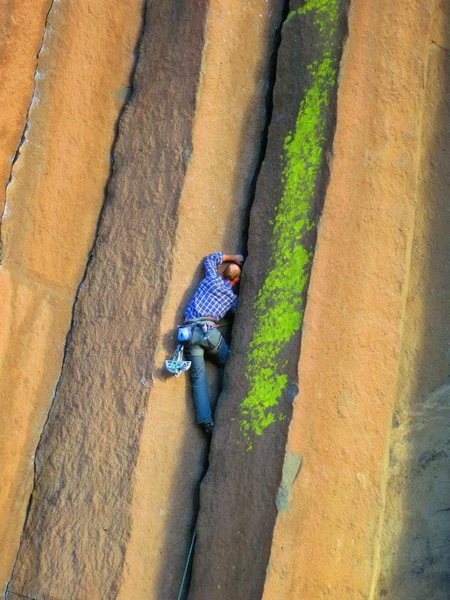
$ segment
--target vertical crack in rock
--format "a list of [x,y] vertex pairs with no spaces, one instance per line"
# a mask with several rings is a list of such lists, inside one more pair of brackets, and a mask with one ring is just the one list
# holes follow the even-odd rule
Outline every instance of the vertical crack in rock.
[[188,4],[172,0],[164,3],[147,3],[133,86],[133,95],[121,117],[106,200],[103,206],[95,241],[78,294],[66,347],[63,370],[35,461],[35,484],[10,588],[20,594],[78,597],[83,594],[93,598],[116,597],[119,589],[126,547],[130,531],[130,510],[132,498],[132,480],[149,393],[145,380],[151,381],[160,315],[170,278],[173,246],[178,216],[178,205],[186,170],[186,156],[190,154],[193,117],[199,78],[207,0],[196,0]]
[[25,599],[26,600],[38,600],[40,599],[29,596],[26,596],[21,594],[15,593],[11,594],[13,595],[9,594],[7,596],[9,600],[15,600],[21,598]]
[[332,0],[328,2],[308,2],[299,8],[291,10],[286,21],[286,26],[296,18],[307,17],[310,13],[314,14],[310,28],[322,45],[316,55],[307,62],[307,76],[310,82],[301,101],[295,125],[283,139],[282,172],[283,191],[272,221],[270,268],[259,291],[253,309],[256,327],[249,344],[246,377],[250,384],[248,392],[241,404],[241,430],[249,450],[253,447],[255,436],[262,436],[265,430],[279,418],[286,419],[285,414],[277,415],[277,406],[288,383],[285,365],[284,349],[301,328],[306,294],[315,241],[315,233],[321,199],[314,197],[324,169],[323,159],[329,118],[331,95],[336,83],[339,58],[335,50],[335,35],[338,19],[338,1]]
[[[281,32],[283,24],[289,13],[289,0],[282,0],[281,5],[280,18],[274,30],[271,45],[267,79],[267,88],[264,100],[265,110],[265,119],[263,128],[260,139],[259,154],[254,170],[251,176],[251,181],[249,186],[247,210],[244,216],[244,222],[243,233],[245,246],[247,243],[250,214],[255,195],[258,176],[265,158],[268,140],[268,135],[273,109],[273,91],[276,79],[278,51],[281,43]],[[195,555],[195,544],[197,524],[200,508],[198,501],[197,506],[193,516],[193,526],[191,534],[191,541],[188,548],[188,554],[186,558],[185,566],[177,600],[184,600],[188,597],[192,573],[192,565]],[[209,466],[209,453],[212,446],[208,446],[202,473],[197,484],[197,490],[196,495],[198,495],[203,481],[207,474]]]
[[282,28],[273,95],[273,108],[264,160],[259,173],[250,219],[247,260],[243,273],[239,312],[236,318],[230,363],[227,369],[226,401],[221,403],[218,421],[227,425],[218,429],[213,441],[209,471],[202,486],[197,543],[193,569],[190,597],[217,599],[239,598],[260,599],[264,584],[277,508],[276,501],[281,479],[287,431],[291,416],[293,400],[298,393],[297,368],[300,349],[302,321],[316,238],[316,230],[328,180],[327,152],[331,149],[335,126],[337,76],[346,28],[347,0],[292,0]]
[[[42,443],[45,437],[46,428],[51,415],[53,406],[58,393],[67,358],[69,346],[71,342],[77,304],[81,289],[87,276],[88,270],[94,254],[103,212],[107,198],[108,188],[114,171],[114,150],[118,139],[121,119],[133,97],[133,83],[139,56],[139,49],[144,32],[147,0],[142,0],[142,12],[141,27],[136,40],[133,64],[129,76],[129,93],[119,112],[115,125],[110,157],[110,169],[104,189],[104,198],[97,222],[96,229],[86,263],[85,269],[77,288],[74,298],[71,320],[65,342],[61,369],[50,404],[49,410],[36,448],[33,466],[34,470],[33,483],[25,514],[24,522],[26,527],[32,502],[37,477],[36,468],[36,456],[39,452]],[[20,155],[21,149],[26,140],[26,133],[28,129],[30,112],[37,94],[37,87],[39,79],[39,57],[44,46],[48,20],[53,7],[58,0],[53,0],[46,16],[43,38],[37,56],[35,75],[35,85],[31,102],[28,108],[26,122],[21,139],[12,163],[11,173],[5,190],[6,192],[12,181],[14,165]],[[0,265],[2,258],[1,220],[3,213],[0,217]],[[5,587],[5,592],[10,593],[11,577]],[[14,591],[16,595],[25,598],[29,597]],[[14,571],[17,559],[17,555],[11,575]]]
[[38,84],[42,76],[39,70],[39,58],[42,51],[45,46],[45,39],[48,32],[48,21],[56,0],[52,0],[45,18],[43,32],[40,45],[36,57],[36,65],[34,73],[34,86],[29,105],[26,112],[25,123],[18,146],[11,162],[10,174],[5,187],[4,198],[2,204],[2,210],[0,216],[0,265],[2,265],[4,253],[4,241],[2,237],[2,222],[7,213],[7,195],[8,189],[13,180],[15,165],[20,156],[22,148],[27,140],[27,133],[29,126],[31,112],[33,107],[38,100]]
[[258,160],[252,176],[249,191],[249,200],[245,217],[245,222],[244,233],[246,247],[248,242],[250,219],[250,215],[255,197],[258,177],[265,159],[269,135],[269,129],[272,118],[273,108],[273,92],[277,75],[277,62],[279,49],[281,44],[282,28],[289,12],[289,0],[282,0],[281,5],[282,5],[281,14],[278,25],[273,36],[272,49],[269,63],[267,81],[267,90],[265,98],[265,121],[262,133]]
[[185,562],[181,582],[176,600],[184,600],[188,597],[192,573],[192,565],[195,554],[195,545],[197,529],[197,523],[200,506],[199,505],[199,497],[201,485],[207,473],[209,466],[209,462],[208,458],[210,450],[210,443],[209,442],[206,450],[202,473],[198,481],[195,494],[195,498],[193,516],[193,523],[188,547],[188,551]]

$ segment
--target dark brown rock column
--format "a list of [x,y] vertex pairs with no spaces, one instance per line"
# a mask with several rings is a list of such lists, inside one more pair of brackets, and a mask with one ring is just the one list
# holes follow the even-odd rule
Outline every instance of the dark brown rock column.
[[144,413],[149,396],[150,378],[159,328],[159,318],[170,275],[178,202],[191,149],[191,132],[203,42],[203,31],[207,0],[148,2],[134,81],[132,98],[123,115],[114,154],[114,167],[96,241],[76,305],[61,378],[58,385],[52,409],[37,452],[35,484],[25,529],[10,587],[13,592],[34,598],[115,598],[121,578],[124,555],[129,534],[132,481]]
[[315,238],[315,230],[327,178],[325,150],[331,147],[338,67],[345,24],[345,3],[332,0],[324,2],[292,2],[283,27],[276,71],[273,112],[269,131],[267,151],[258,182],[249,233],[248,258],[244,269],[239,312],[234,326],[232,354],[226,373],[225,389],[217,415],[217,431],[213,439],[210,467],[202,489],[193,575],[189,597],[194,600],[233,599],[257,600],[261,598],[276,512],[277,493],[280,483],[287,427],[290,419],[292,402],[298,390],[297,371],[302,318]]

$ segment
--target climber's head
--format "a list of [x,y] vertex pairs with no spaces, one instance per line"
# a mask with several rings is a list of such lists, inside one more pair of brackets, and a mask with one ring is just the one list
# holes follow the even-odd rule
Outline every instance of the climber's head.
[[233,263],[231,263],[226,266],[223,272],[223,277],[230,282],[231,285],[234,285],[238,283],[240,279],[241,271],[240,267],[237,265]]

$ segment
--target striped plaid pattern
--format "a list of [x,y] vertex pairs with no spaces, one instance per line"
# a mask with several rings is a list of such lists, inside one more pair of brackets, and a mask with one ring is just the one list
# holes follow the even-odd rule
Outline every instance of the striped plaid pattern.
[[194,294],[191,298],[186,308],[184,316],[186,320],[192,320],[207,316],[211,317],[215,320],[219,320],[230,310],[236,310],[237,304],[237,297],[230,282],[222,277],[217,273],[217,268],[223,261],[223,255],[220,251],[207,256],[204,261],[204,268],[205,276],[197,288]]

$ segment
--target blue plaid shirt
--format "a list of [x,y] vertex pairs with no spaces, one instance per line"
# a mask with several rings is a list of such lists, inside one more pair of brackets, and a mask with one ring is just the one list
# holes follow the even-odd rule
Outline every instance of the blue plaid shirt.
[[237,304],[237,297],[230,282],[219,275],[216,268],[223,262],[223,255],[220,251],[207,256],[204,261],[204,268],[205,276],[195,291],[188,304],[184,315],[186,320],[192,320],[207,316],[211,317],[215,320],[219,320],[230,310],[236,310]]

